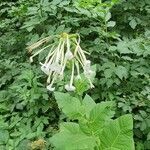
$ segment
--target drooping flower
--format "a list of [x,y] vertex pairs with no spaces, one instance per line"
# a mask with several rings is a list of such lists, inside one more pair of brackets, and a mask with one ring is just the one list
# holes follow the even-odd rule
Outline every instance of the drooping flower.
[[40,63],[41,65],[41,69],[45,74],[49,75],[50,71],[49,65],[48,64],[44,64]]
[[[70,80],[68,84],[65,85],[65,89],[68,91],[73,91],[77,88],[73,85],[75,77],[76,78],[81,78],[80,74],[80,70],[83,70],[83,73],[89,82],[91,88],[95,87],[94,86],[91,81],[91,77],[94,73],[92,69],[91,68],[91,61],[87,60],[86,58],[86,54],[90,54],[89,53],[83,50],[80,46],[80,36],[77,34],[72,34],[70,35],[66,33],[62,34],[54,37],[55,38],[54,43],[48,45],[34,53],[30,58],[31,62],[32,62],[34,57],[45,50],[50,49],[45,59],[45,63],[40,63],[41,65],[41,69],[47,76],[48,74],[47,82],[48,84],[47,89],[50,91],[54,91],[55,89],[56,88],[52,86],[60,79],[62,80],[64,77],[64,73],[66,69],[68,70],[67,64],[71,64]],[[32,52],[32,50],[40,46],[44,43],[48,43],[51,39],[52,38],[48,37],[28,47],[29,51]]]
[[50,85],[48,85],[47,88],[49,91],[54,91],[55,89],[55,87],[53,87]]
[[68,91],[75,91],[76,88],[72,85],[67,84],[66,86],[65,84],[65,89]]

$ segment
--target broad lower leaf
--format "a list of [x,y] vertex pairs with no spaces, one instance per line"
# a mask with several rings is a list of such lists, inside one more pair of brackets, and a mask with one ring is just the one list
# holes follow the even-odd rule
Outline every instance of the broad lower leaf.
[[100,136],[101,146],[100,145],[100,150],[134,150],[133,131],[132,133],[133,125],[133,120],[131,115],[125,115],[115,120],[110,122],[110,124],[105,127]]
[[51,143],[55,146],[56,150],[94,150],[94,148],[96,145],[95,137],[94,139],[92,136],[88,136],[81,131],[80,130],[79,125],[75,123],[66,123],[61,125],[61,129],[62,129],[60,133],[55,134],[50,140]]
[[95,108],[96,104],[93,100],[89,95],[86,95],[83,100],[83,104],[86,114],[87,117],[89,117],[90,112],[93,108],[94,106]]
[[111,102],[103,102],[99,104],[98,104],[92,109],[90,113],[88,127],[89,125],[89,130],[92,130],[95,135],[99,134],[102,130],[104,126],[106,123],[106,121],[108,121],[112,118],[114,114],[114,110],[113,109],[114,103],[110,101]]

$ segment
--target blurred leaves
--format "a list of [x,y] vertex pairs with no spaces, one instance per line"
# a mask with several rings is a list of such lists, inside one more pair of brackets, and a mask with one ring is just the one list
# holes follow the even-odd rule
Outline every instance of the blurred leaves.
[[[57,127],[57,123],[59,119],[59,113],[53,95],[47,93],[45,86],[46,80],[42,73],[36,65],[30,64],[28,59],[30,55],[26,50],[26,46],[31,44],[44,37],[50,35],[58,34],[62,32],[80,33],[82,42],[82,47],[86,50],[90,52],[89,58],[96,67],[96,75],[94,81],[95,88],[85,92],[88,88],[83,80],[76,80],[77,94],[81,96],[87,93],[97,102],[106,101],[116,101],[117,106],[116,117],[120,116],[127,113],[132,113],[134,118],[134,133],[136,144],[136,149],[148,149],[150,140],[149,136],[150,130],[149,122],[150,118],[150,68],[149,70],[150,62],[149,58],[150,54],[150,32],[149,28],[150,20],[150,0],[145,0],[141,1],[137,0],[120,1],[116,0],[105,1],[95,0],[76,0],[78,1],[60,0],[17,0],[12,2],[5,0],[0,3],[0,56],[0,132],[0,142],[1,143],[0,149],[12,150],[15,148],[22,149],[23,145],[27,148],[32,141],[42,138],[46,140],[51,136]],[[90,101],[89,97],[83,104],[90,110],[94,107],[95,103]],[[71,110],[77,109],[81,115],[84,108],[80,107],[80,102],[76,101],[76,107]],[[73,106],[68,104],[69,107],[65,108],[68,113],[68,108]],[[86,115],[89,116],[88,110],[86,108]],[[47,142],[47,147],[52,149]],[[84,127],[83,131],[88,131]],[[40,56],[39,60],[44,57]],[[58,84],[63,84],[63,80],[62,82]]]

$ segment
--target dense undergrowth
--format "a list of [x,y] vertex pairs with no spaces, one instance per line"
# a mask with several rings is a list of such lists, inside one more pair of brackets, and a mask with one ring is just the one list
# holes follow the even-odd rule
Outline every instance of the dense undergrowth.
[[[43,59],[44,55],[40,53],[39,57],[35,58],[35,63],[30,63],[28,57],[32,55],[26,50],[27,46],[32,44],[45,37],[51,35],[61,34],[62,32],[79,33],[82,41],[81,45],[86,51],[90,53],[89,58],[93,64],[96,64],[96,75],[93,83],[96,87],[83,93],[90,95],[95,102],[99,103],[103,101],[114,101],[117,105],[114,118],[117,118],[125,114],[131,113],[134,121],[134,133],[135,149],[140,150],[146,150],[150,149],[150,58],[149,60],[150,52],[150,0],[144,0],[140,1],[136,0],[103,0],[101,3],[100,0],[28,0],[4,0],[0,4],[0,77],[0,141],[0,150],[20,150],[35,149],[39,147],[39,149],[52,149],[50,137],[57,132],[59,123],[65,120],[65,116],[59,110],[54,97],[53,93],[48,92],[46,88],[46,76],[40,71],[39,62]],[[64,92],[65,90],[61,87],[57,90]],[[64,85],[63,81],[58,84]]]

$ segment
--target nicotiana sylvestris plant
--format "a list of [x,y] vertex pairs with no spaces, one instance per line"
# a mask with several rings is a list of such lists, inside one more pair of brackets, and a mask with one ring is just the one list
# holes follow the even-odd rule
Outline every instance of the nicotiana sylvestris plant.
[[[82,96],[77,98],[72,96],[68,93],[55,92],[54,94],[57,102],[58,106],[69,121],[61,123],[59,131],[49,139],[51,144],[57,150],[104,150],[108,149],[119,150],[134,150],[133,131],[133,120],[131,115],[125,115],[113,120],[115,112],[114,107],[114,102],[103,102],[96,104],[91,97],[87,95],[82,100]],[[62,80],[65,76],[65,70],[69,70],[71,75],[69,83],[64,86],[67,91],[74,91],[79,89],[75,87],[75,78],[80,78],[84,75],[88,81],[91,88],[94,87],[91,80],[91,76],[95,74],[91,67],[91,63],[86,57],[87,52],[82,49],[80,45],[80,36],[77,34],[70,34],[65,33],[52,37],[47,37],[28,47],[28,49],[30,52],[34,49],[40,46],[45,43],[50,43],[43,48],[34,53],[30,58],[32,63],[34,57],[46,49],[50,48],[44,62],[40,62],[41,66],[41,70],[48,75],[47,82],[48,84],[47,89],[51,91],[55,90],[54,84],[56,83],[58,79]],[[69,63],[71,67],[67,67],[68,63]],[[81,75],[81,68],[83,72]]]
[[61,35],[57,35],[52,37],[51,36],[44,38],[41,40],[26,48],[30,51],[28,52],[33,52],[33,50],[39,47],[43,44],[46,43],[51,43],[49,44],[37,51],[30,57],[30,61],[33,62],[33,58],[45,50],[49,49],[49,52],[48,52],[44,62],[40,62],[41,66],[41,70],[48,76],[47,81],[48,85],[47,88],[50,92],[55,90],[54,84],[60,79],[62,80],[64,77],[64,73],[67,68],[67,66],[68,62],[71,66],[70,73],[70,81],[65,85],[65,89],[68,91],[75,91],[74,80],[76,79],[80,79],[81,77],[81,69],[83,72],[84,77],[88,80],[90,87],[92,88],[95,86],[92,84],[91,77],[95,74],[94,72],[91,68],[91,61],[86,58],[86,54],[90,54],[89,53],[82,49],[80,45],[80,38],[79,34],[72,34],[62,33]]

